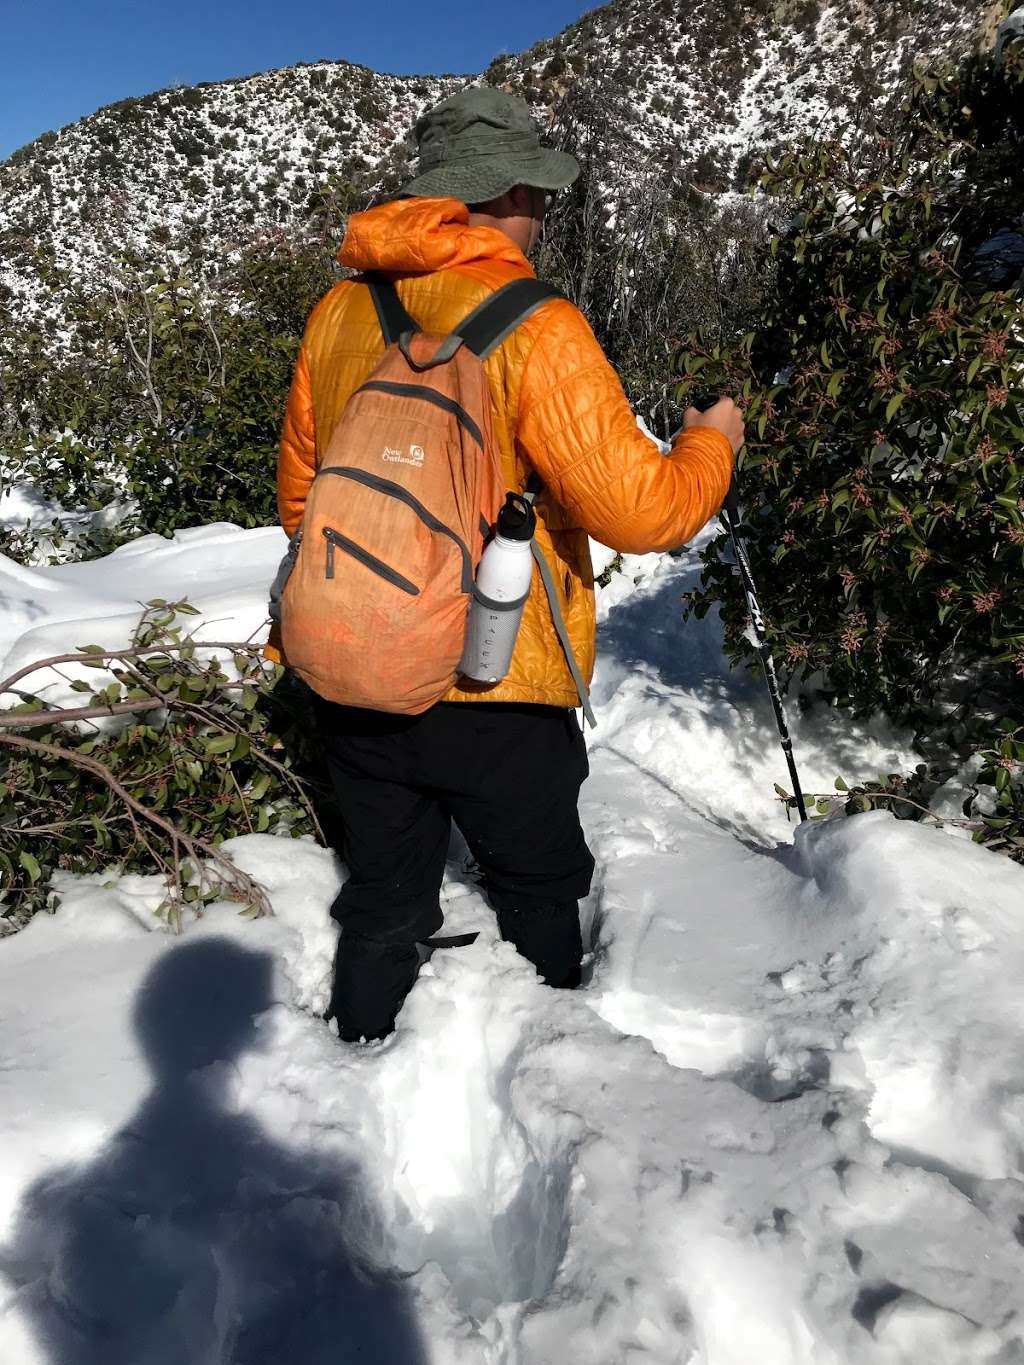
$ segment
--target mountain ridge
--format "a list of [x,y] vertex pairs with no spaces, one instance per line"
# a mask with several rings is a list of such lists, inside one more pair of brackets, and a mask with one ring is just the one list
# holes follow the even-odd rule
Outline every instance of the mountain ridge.
[[518,91],[549,121],[564,94],[578,83],[613,85],[630,122],[629,137],[651,167],[696,178],[711,191],[737,186],[755,155],[780,147],[816,122],[823,130],[840,128],[887,96],[916,54],[962,49],[1004,6],[985,0],[963,6],[950,0],[882,0],[871,6],[860,0],[697,0],[685,8],[674,0],[613,0],[522,53],[498,56],[482,74],[398,76],[348,62],[308,62],[201,85],[175,87],[111,104],[60,130],[44,134],[0,164],[0,301],[15,318],[35,317],[47,331],[57,328],[52,297],[62,273],[83,282],[108,270],[111,257],[125,250],[149,257],[188,237],[212,260],[255,231],[331,230],[325,202],[349,181],[369,187],[409,161],[409,131],[421,111],[468,83],[482,81]]

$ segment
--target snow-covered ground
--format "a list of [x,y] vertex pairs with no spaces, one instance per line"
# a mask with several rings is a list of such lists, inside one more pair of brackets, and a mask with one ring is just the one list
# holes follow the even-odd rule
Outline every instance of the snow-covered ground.
[[[716,621],[682,623],[680,598],[698,573],[694,554],[628,560],[601,597],[601,656],[583,812],[600,871],[583,917],[593,951],[581,992],[552,992],[495,932],[493,918],[454,847],[444,898],[449,926],[480,929],[475,946],[433,954],[387,1042],[343,1047],[322,1022],[335,932],[326,912],[343,870],[315,844],[257,835],[231,841],[231,856],[268,886],[276,917],[250,922],[217,905],[175,938],[154,917],[162,893],[154,878],[104,876],[63,882],[60,908],[0,944],[0,1360],[5,1365],[330,1365],[359,1358],[380,1365],[1004,1365],[1024,1361],[1024,870],[963,840],[879,813],[793,829],[773,796],[785,772],[757,680],[726,674]],[[281,536],[220,526],[137,542],[100,562],[26,570],[0,560],[2,673],[73,644],[122,640],[147,598],[188,596],[201,610],[205,639],[246,637],[258,628]],[[912,762],[901,737],[827,713],[793,718],[798,756],[811,790]]]

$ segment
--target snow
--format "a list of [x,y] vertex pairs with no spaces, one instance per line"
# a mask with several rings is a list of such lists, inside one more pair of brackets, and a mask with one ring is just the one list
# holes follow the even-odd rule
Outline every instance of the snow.
[[[345,1047],[322,1022],[336,932],[327,910],[345,870],[315,843],[255,835],[229,841],[226,851],[268,888],[275,916],[251,921],[220,903],[173,936],[155,915],[163,893],[155,876],[61,878],[58,909],[0,943],[0,1360],[9,1365],[159,1365],[370,1360],[388,1365],[953,1365],[1024,1360],[1024,1132],[1023,869],[969,842],[881,812],[793,828],[773,795],[785,771],[758,678],[726,673],[717,620],[683,623],[681,598],[699,572],[695,547],[677,556],[627,556],[600,597],[601,661],[594,691],[599,716],[581,808],[599,871],[582,916],[591,951],[581,992],[552,992],[498,935],[457,843],[443,893],[448,928],[480,930],[475,946],[433,953],[385,1043]],[[122,642],[149,596],[192,600],[202,639],[259,638],[267,585],[284,545],[280,533],[219,526],[137,541],[98,562],[25,569],[0,559],[4,671],[80,642]],[[882,723],[855,725],[835,711],[793,710],[794,745],[809,789],[913,763],[906,739]],[[58,698],[63,680],[38,676]]]
[[[179,530],[170,538],[150,534],[124,545],[104,558],[84,562],[27,568],[0,555],[0,677],[8,677],[28,664],[93,643],[111,649],[127,645],[146,603],[156,597],[173,602],[187,598],[200,612],[200,618],[189,618],[189,629],[196,639],[242,641],[261,636],[266,619],[267,587],[287,546],[283,531],[275,527],[247,530],[225,523]],[[28,675],[20,684],[59,706],[71,702],[74,670],[63,664],[60,673],[48,668]],[[97,681],[96,671],[80,674]]]

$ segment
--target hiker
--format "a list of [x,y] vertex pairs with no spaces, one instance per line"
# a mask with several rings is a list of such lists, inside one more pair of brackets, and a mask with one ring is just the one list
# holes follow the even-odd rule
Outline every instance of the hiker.
[[[668,457],[640,432],[619,381],[578,308],[560,296],[536,301],[526,317],[488,351],[483,364],[504,489],[537,488],[536,566],[508,674],[493,686],[457,677],[441,700],[416,714],[401,713],[401,699],[387,709],[315,699],[320,738],[344,825],[344,859],[350,874],[331,911],[341,926],[330,1009],[343,1040],[386,1037],[419,969],[419,949],[443,924],[439,898],[453,820],[478,864],[500,931],[554,988],[580,984],[582,949],[578,902],[589,893],[594,862],[578,819],[578,794],[589,767],[576,711],[595,664],[595,603],[588,535],[620,552],[645,553],[679,547],[699,531],[723,503],[745,429],[739,407],[725,398],[703,414],[692,408]],[[417,121],[418,174],[393,201],[353,215],[338,256],[343,266],[393,284],[402,309],[421,331],[446,338],[484,301],[509,282],[535,279],[527,256],[538,243],[550,197],[576,180],[579,164],[566,152],[544,148],[526,102],[495,88],[472,87],[441,103]],[[355,278],[338,283],[315,307],[306,326],[284,420],[278,476],[279,517],[290,538],[300,526],[318,468],[346,405],[382,361],[390,289]],[[310,572],[331,577],[335,562],[379,591],[381,573],[412,595],[418,586],[357,544],[358,523],[346,537],[321,526]],[[377,475],[352,475],[351,497],[425,459],[420,443],[385,449]],[[317,690],[351,697],[358,679],[317,681],[315,660],[310,672]],[[372,628],[362,645],[368,665],[380,666]],[[309,631],[331,632],[330,612],[320,612]],[[395,612],[416,610],[395,590]],[[342,497],[336,477],[324,496]]]

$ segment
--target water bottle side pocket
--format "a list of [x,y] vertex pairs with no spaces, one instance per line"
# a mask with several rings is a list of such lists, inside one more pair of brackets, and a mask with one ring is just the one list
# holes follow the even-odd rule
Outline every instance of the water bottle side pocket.
[[268,614],[275,624],[281,625],[281,601],[288,581],[295,566],[302,540],[302,530],[300,527],[290,538],[286,552],[281,561],[269,590]]

